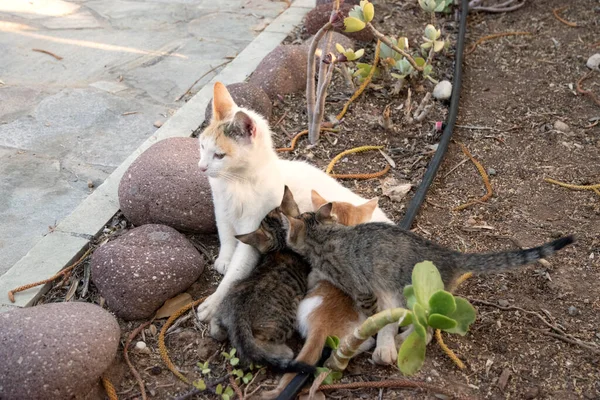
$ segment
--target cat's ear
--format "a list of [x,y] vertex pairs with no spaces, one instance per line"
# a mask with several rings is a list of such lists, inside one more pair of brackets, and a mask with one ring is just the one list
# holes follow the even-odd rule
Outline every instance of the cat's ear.
[[367,202],[360,206],[359,207],[364,211],[365,215],[369,217],[369,219],[371,218],[373,213],[377,207],[378,205],[378,197],[375,197]]
[[298,219],[291,217],[289,217],[283,213],[280,213],[282,220],[282,224],[287,234],[286,236],[286,240],[289,245],[293,245],[298,244],[298,242],[304,229],[304,222]]
[[335,216],[333,215],[332,214],[333,206],[333,202],[329,202],[319,208],[316,213],[316,220],[322,223],[325,222],[329,222],[335,220]]
[[256,135],[256,126],[254,121],[249,115],[242,111],[238,111],[235,115],[233,121],[239,128],[239,133],[242,138],[247,139],[254,138]]
[[226,119],[230,114],[232,109],[235,105],[234,101],[224,84],[220,82],[215,82],[213,90],[213,99],[212,103],[213,107],[213,120],[220,121]]
[[264,253],[270,246],[270,239],[261,228],[260,228],[255,231],[251,233],[238,235],[235,236],[236,239],[259,250],[259,252]]
[[293,217],[299,217],[300,213],[297,203],[296,203],[292,193],[287,184],[284,188],[284,193],[282,201],[280,207],[282,212],[286,215]]
[[317,191],[313,190],[311,190],[311,198],[313,209],[313,210],[317,210],[323,205],[327,203],[327,200],[322,197]]

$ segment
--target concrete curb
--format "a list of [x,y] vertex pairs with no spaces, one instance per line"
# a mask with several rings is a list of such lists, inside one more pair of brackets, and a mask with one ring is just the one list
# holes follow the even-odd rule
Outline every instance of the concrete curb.
[[32,288],[15,295],[16,303],[10,303],[7,296],[8,291],[20,286],[51,277],[81,256],[93,239],[119,210],[118,187],[122,176],[134,160],[155,142],[172,137],[189,137],[204,121],[205,108],[212,97],[212,89],[214,82],[219,81],[228,84],[244,81],[255,69],[265,56],[283,41],[292,30],[301,22],[303,18],[315,5],[315,0],[295,0],[290,7],[281,14],[260,34],[230,63],[183,106],[160,128],[139,147],[91,194],[68,216],[59,223],[54,231],[44,237],[21,259],[0,278],[0,312],[7,311],[16,307],[32,306],[38,298],[49,289],[49,285]]

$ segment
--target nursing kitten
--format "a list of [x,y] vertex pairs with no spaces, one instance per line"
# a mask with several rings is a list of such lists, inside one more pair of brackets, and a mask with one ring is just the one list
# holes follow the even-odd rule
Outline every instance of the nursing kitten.
[[300,361],[293,361],[294,353],[285,343],[293,334],[298,306],[308,289],[309,264],[300,256],[287,248],[279,210],[291,215],[300,215],[299,211],[291,193],[286,186],[280,207],[269,212],[256,231],[248,234],[235,236],[241,241],[258,249],[263,255],[258,265],[248,277],[234,283],[227,296],[219,306],[217,312],[211,321],[211,336],[218,340],[223,340],[228,336],[231,344],[237,351],[237,355],[244,364],[254,363],[272,366],[281,371],[314,372],[314,367]]
[[[327,338],[332,335],[342,338],[350,334],[366,319],[365,315],[358,310],[350,297],[327,281],[322,280],[317,282],[315,287],[311,290],[301,302],[298,308],[297,318],[298,330],[306,340],[300,352],[295,360],[314,366],[319,360]],[[370,221],[373,212],[377,206],[377,199],[375,198],[362,205],[357,206],[344,202],[332,202],[332,217],[338,223],[344,225],[355,225]],[[276,388],[261,395],[262,399],[274,399],[280,394],[296,375],[295,373],[286,373],[281,379]],[[313,209],[317,209],[328,202],[313,189],[312,194]],[[373,346],[374,342],[373,338],[370,338],[359,347],[357,354],[367,350]]]
[[[366,310],[371,307],[361,305],[360,298],[377,298],[377,311],[404,306],[403,288],[411,282],[411,276],[414,265],[425,260],[432,261],[438,269],[445,284],[449,285],[460,273],[468,271],[488,273],[496,272],[512,267],[528,264],[551,255],[558,250],[574,242],[573,236],[567,236],[535,248],[530,249],[483,254],[469,254],[461,253],[444,248],[397,226],[381,223],[368,223],[349,227],[324,223],[331,220],[332,203],[328,203],[315,212],[304,213],[297,218],[283,216],[288,246],[308,260],[313,267],[311,274],[328,281],[352,297],[356,304]],[[397,348],[394,343],[386,345],[386,349]]]
[[[251,110],[238,107],[223,84],[217,81],[214,86],[212,121],[199,137],[200,147],[199,169],[208,177],[213,197],[220,245],[219,255],[214,264],[216,270],[225,275],[217,290],[198,307],[198,319],[205,321],[212,317],[217,307],[226,296],[234,281],[247,277],[258,262],[259,254],[254,248],[236,240],[234,235],[254,231],[267,213],[278,206],[282,197],[284,184],[290,187],[302,212],[311,211],[311,189],[315,189],[332,201],[343,201],[356,205],[363,204],[366,200],[346,188],[322,171],[304,162],[280,160],[274,150],[268,123],[263,117]],[[376,207],[372,220],[392,223],[380,209]]]

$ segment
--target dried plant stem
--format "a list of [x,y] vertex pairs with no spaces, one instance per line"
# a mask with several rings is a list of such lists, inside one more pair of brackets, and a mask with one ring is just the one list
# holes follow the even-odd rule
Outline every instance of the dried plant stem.
[[390,41],[390,39],[376,29],[371,23],[367,23],[366,26],[373,35],[379,40],[385,44],[393,50],[405,57],[412,66],[418,71],[423,71],[423,66],[419,66],[416,62],[411,55],[401,49]]
[[396,323],[400,324],[411,311],[403,308],[395,308],[382,311],[370,317],[362,323],[360,327],[355,328],[353,333],[343,338],[338,349],[333,352],[325,364],[326,367],[337,371],[343,371],[347,366],[349,361],[356,353],[360,345],[370,337],[374,335],[381,329],[391,323]]
[[576,88],[577,92],[581,94],[588,95],[596,104],[600,106],[600,101],[593,92],[586,90],[583,89],[581,85],[582,85],[583,81],[590,77],[593,73],[595,71],[591,70],[587,73],[576,82]]
[[483,166],[473,156],[469,151],[463,144],[459,144],[462,150],[467,157],[474,163],[480,174],[483,180],[486,190],[486,194],[477,201],[472,201],[454,208],[454,211],[457,211],[465,209],[473,205],[478,203],[485,202],[490,199],[493,194],[492,188],[490,183],[489,178]]
[[363,152],[373,150],[379,150],[383,149],[383,146],[362,146],[346,150],[340,153],[333,158],[329,164],[326,169],[326,174],[331,174],[333,168],[338,161],[344,156],[350,154]]
[[475,11],[481,11],[495,13],[507,12],[516,10],[520,8],[525,4],[525,0],[520,3],[514,4],[517,0],[507,0],[506,2],[492,6],[487,7],[485,6],[481,6],[481,0],[473,0],[469,2],[469,9]]
[[167,320],[163,326],[161,330],[158,338],[158,342],[159,352],[163,361],[166,365],[169,370],[177,377],[184,382],[190,384],[189,380],[182,374],[177,369],[173,363],[170,359],[168,353],[165,343],[165,335],[168,329],[173,323],[174,321],[190,309],[198,305],[204,301],[208,297],[204,297],[193,302],[183,307],[175,313],[170,316]]
[[[295,150],[296,145],[298,140],[303,136],[307,134],[308,134],[308,130],[303,130],[297,134],[292,138],[291,145],[290,147],[276,149],[277,152],[291,152],[291,151]],[[336,133],[340,131],[338,129],[321,127],[320,129],[321,131],[330,132],[334,132]]]
[[556,8],[552,10],[553,14],[557,20],[566,25],[570,27],[578,27],[577,23],[571,22],[566,20],[559,15],[559,12],[563,11],[569,7],[565,6],[563,7]]
[[56,55],[56,54],[46,50],[34,48],[32,51],[37,52],[43,53],[51,56],[60,61],[61,59],[62,61],[63,57]]
[[591,190],[595,192],[596,194],[600,195],[600,184],[590,185],[575,185],[562,182],[553,179],[547,178],[543,179],[549,183],[555,184],[572,190]]
[[327,22],[315,35],[311,43],[308,53],[307,76],[306,96],[307,102],[307,112],[309,127],[313,118],[313,113],[315,109],[316,100],[315,96],[316,88],[315,78],[316,60],[316,52],[320,41],[325,34],[332,28],[332,22]]
[[368,75],[366,78],[352,96],[344,105],[343,109],[341,111],[336,117],[337,121],[341,121],[347,111],[350,104],[359,97],[366,88],[371,81],[376,69],[378,62],[379,62],[381,42],[382,41],[378,40],[377,44],[373,63]]
[[94,248],[90,247],[77,261],[70,266],[65,268],[53,276],[47,279],[40,281],[24,285],[11,290],[8,292],[8,296],[9,300],[13,303],[16,301],[14,295],[14,294],[31,288],[49,283],[60,277],[64,277],[68,274],[76,267],[87,258]]
[[106,393],[109,400],[118,400],[118,397],[114,386],[111,382],[106,376],[102,376],[101,379],[104,388]]
[[139,373],[130,361],[128,353],[128,349],[131,342],[142,330],[153,322],[153,319],[142,324],[135,329],[129,336],[124,346],[123,352],[124,358],[132,374],[136,380],[138,384],[141,394],[142,400],[146,400],[147,399],[144,382]]
[[228,362],[227,367],[227,369],[229,377],[229,381],[230,385],[233,389],[239,400],[244,400],[244,396],[240,388],[236,382],[234,377],[232,374],[233,367]]
[[[327,90],[330,84],[332,78],[334,67],[334,63],[326,65],[322,63],[320,67],[319,80],[319,88],[317,94],[317,99],[313,115],[309,127],[309,142],[314,145],[318,142],[320,134],[320,128],[324,114],[325,102],[327,94]],[[323,76],[321,73],[323,70]]]

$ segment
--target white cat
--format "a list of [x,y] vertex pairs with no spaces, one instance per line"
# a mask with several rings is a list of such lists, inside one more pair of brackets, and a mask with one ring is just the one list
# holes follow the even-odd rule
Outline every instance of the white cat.
[[[227,294],[233,282],[248,276],[257,263],[259,255],[254,248],[236,240],[234,236],[254,231],[268,212],[280,205],[285,185],[290,188],[301,212],[312,211],[311,190],[315,190],[330,201],[344,201],[357,206],[367,201],[346,188],[322,171],[304,162],[280,160],[274,150],[269,125],[260,115],[248,109],[238,107],[223,84],[217,81],[214,86],[212,121],[200,136],[200,158],[199,167],[208,177],[213,196],[217,226],[221,247],[214,265],[216,270],[225,275],[215,292],[198,307],[198,319],[209,321],[217,307]],[[373,358],[377,363],[390,364],[396,360],[397,354],[394,339],[397,327],[393,324],[380,332]],[[372,221],[391,222],[378,206],[373,213]]]

